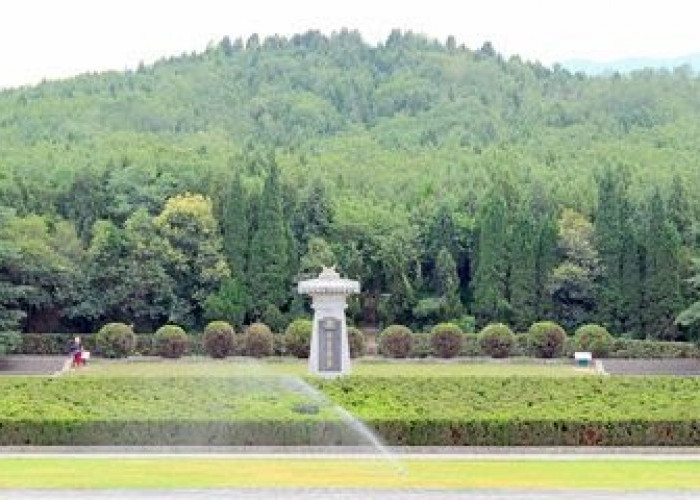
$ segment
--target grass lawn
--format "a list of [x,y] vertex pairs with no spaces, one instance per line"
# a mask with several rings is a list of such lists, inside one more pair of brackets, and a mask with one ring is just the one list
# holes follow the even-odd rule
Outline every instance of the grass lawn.
[[[255,360],[251,358],[231,358],[224,360],[214,360],[202,357],[190,357],[177,360],[141,360],[137,358],[126,361],[116,361],[96,359],[89,366],[71,372],[71,376],[111,376],[160,377],[164,376],[203,377],[209,376],[216,377],[260,375],[293,375],[302,376],[308,373],[306,360],[299,360],[292,358],[269,358],[262,360]],[[385,377],[488,376],[541,376],[564,377],[588,375],[594,375],[593,370],[579,370],[568,364],[538,364],[530,362],[470,362],[433,360],[413,361],[367,360],[353,362],[352,375]]]
[[465,489],[586,489],[631,490],[663,489],[670,490],[700,490],[700,461],[578,461],[566,462],[544,461],[475,461],[414,459],[401,462],[407,473],[400,473],[386,461],[361,459],[232,459],[226,458],[202,459],[180,458],[143,459],[79,458],[0,458],[0,488],[74,488],[78,489],[274,487],[426,488]]

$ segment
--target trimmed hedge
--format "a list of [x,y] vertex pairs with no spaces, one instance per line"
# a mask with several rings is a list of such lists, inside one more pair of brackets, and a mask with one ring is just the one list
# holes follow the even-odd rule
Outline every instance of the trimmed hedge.
[[380,353],[388,357],[395,358],[405,358],[409,356],[412,349],[413,339],[413,335],[410,329],[402,325],[391,325],[383,330],[379,337],[379,341]]
[[21,344],[21,339],[18,333],[14,332],[4,332],[0,334],[0,356],[3,356],[12,352]]
[[22,421],[0,419],[0,446],[59,446],[260,446],[307,446],[311,443],[336,446],[356,446],[364,444],[356,431],[341,421],[321,421],[266,418],[246,421],[216,420],[212,419],[188,420],[167,419],[118,421],[114,420],[87,421],[55,420]]
[[451,358],[459,355],[461,351],[463,343],[463,336],[462,331],[458,325],[451,323],[441,323],[433,327],[431,331],[430,339],[433,353],[438,357],[443,358]]
[[134,352],[136,345],[136,337],[131,326],[123,323],[108,323],[101,328],[96,335],[96,344],[101,355],[108,358],[123,358],[127,357]]
[[187,334],[182,328],[176,325],[164,325],[157,330],[154,337],[157,349],[159,355],[166,358],[179,358],[188,351],[189,341]]
[[700,379],[673,377],[573,377],[565,380],[543,377],[450,377],[437,379],[426,377],[353,377],[352,379],[322,380],[314,382],[329,398],[372,426],[387,443],[392,445],[431,446],[571,446],[576,445],[621,446],[700,446]]
[[537,357],[544,358],[553,358],[562,356],[565,346],[565,341],[567,337],[565,330],[559,324],[549,321],[533,323],[530,328],[528,334],[528,351]]
[[412,340],[410,358],[418,358],[420,359],[430,357],[433,353],[433,349],[430,340],[430,335],[425,333],[416,333],[412,334],[413,339]]
[[357,328],[352,326],[348,326],[347,329],[348,338],[350,355],[351,358],[355,358],[362,357],[365,353],[366,346],[364,333]]
[[491,357],[498,358],[504,358],[510,355],[516,343],[516,337],[507,325],[499,323],[494,323],[486,326],[479,335],[479,339],[482,350]]
[[596,324],[588,324],[580,327],[576,330],[574,338],[575,340],[575,346],[578,351],[590,351],[595,358],[602,358],[607,356],[610,350],[612,342],[612,337],[604,327]]
[[22,333],[20,336],[20,343],[13,352],[17,354],[48,355],[67,355],[74,338],[78,335],[81,339],[81,343],[85,349],[91,351],[91,353],[100,354],[99,349],[96,344],[96,338],[95,334],[74,333]]
[[222,359],[233,354],[234,350],[235,335],[234,328],[228,322],[222,321],[213,321],[205,326],[202,338],[202,345],[206,353],[213,358]]
[[484,356],[479,339],[479,335],[475,333],[466,333],[463,337],[463,342],[462,349],[460,354],[463,356],[472,357]]
[[269,356],[273,354],[274,342],[273,335],[269,327],[263,323],[253,323],[248,328],[244,336],[244,351],[246,355],[260,358],[261,357]]
[[[664,358],[700,358],[700,349],[696,343],[641,340],[622,338],[611,339],[608,357],[615,358],[647,359]],[[80,336],[83,346],[97,356],[101,355],[94,334],[74,333],[44,333],[38,334],[24,333],[19,335],[20,343],[12,352],[18,354],[55,355],[66,355],[74,336]],[[430,336],[424,333],[415,333],[413,337],[410,357],[423,358],[435,355],[430,342]],[[488,355],[481,349],[478,334],[463,334],[463,344],[459,355],[467,357],[482,357]],[[145,356],[159,356],[153,334],[136,334],[136,345],[134,354]],[[531,354],[528,344],[528,335],[518,334],[510,356],[526,356]],[[198,355],[206,354],[202,344],[202,336],[190,336],[188,340],[188,353]],[[274,335],[273,340],[273,355],[288,355],[284,335]],[[576,349],[574,337],[567,337],[564,342],[563,356],[571,358]],[[235,336],[234,355],[246,355],[244,339],[244,335]],[[351,353],[354,357],[353,342],[351,334],[352,327],[348,327]]]
[[496,419],[477,420],[424,418],[409,418],[405,419],[373,419],[365,420],[382,438],[387,444],[395,446],[698,446],[700,442],[700,420],[692,421],[667,420],[663,421],[581,421],[550,420],[532,421]]
[[286,353],[301,359],[309,357],[311,340],[313,325],[312,321],[307,319],[296,319],[287,326],[284,337],[284,344],[286,349]]
[[645,359],[664,358],[700,358],[700,348],[696,343],[687,342],[653,341],[619,338],[613,340],[608,355],[609,357],[618,358],[641,358]]
[[[307,379],[329,398],[369,424],[389,445],[464,446],[700,446],[700,379],[673,377],[573,377],[563,380],[549,377],[404,377],[353,377],[331,380]],[[358,444],[360,437],[327,407],[309,414],[295,410],[309,400],[269,378],[235,379],[211,377],[129,378],[101,378],[84,376],[53,379],[30,377],[10,377],[0,380],[0,445],[249,445]],[[274,398],[259,396],[273,394]]]
[[304,415],[295,410],[295,405],[307,402],[307,398],[271,377],[247,378],[192,377],[108,378],[86,376],[51,379],[32,377],[0,378],[0,445],[302,445],[311,443],[360,445],[362,438],[329,408],[321,408],[318,414]]

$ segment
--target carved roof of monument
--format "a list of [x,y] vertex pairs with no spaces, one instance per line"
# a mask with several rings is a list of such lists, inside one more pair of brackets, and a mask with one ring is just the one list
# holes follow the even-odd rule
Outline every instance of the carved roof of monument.
[[360,292],[360,285],[358,281],[343,278],[336,272],[334,267],[324,267],[318,277],[308,280],[300,281],[298,285],[298,292],[303,294],[318,295],[326,294],[333,295],[346,295]]

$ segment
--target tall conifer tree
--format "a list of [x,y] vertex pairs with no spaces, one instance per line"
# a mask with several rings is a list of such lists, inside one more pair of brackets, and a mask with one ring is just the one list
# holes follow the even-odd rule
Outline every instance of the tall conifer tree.
[[257,226],[251,240],[248,274],[253,313],[256,317],[260,316],[270,304],[281,308],[289,297],[289,286],[290,282],[289,267],[288,228],[286,227],[282,211],[282,201],[279,177],[279,171],[274,158],[270,156],[268,173],[258,207],[257,219]]
[[646,237],[646,280],[644,310],[644,325],[647,332],[651,337],[659,339],[674,339],[677,333],[673,320],[683,307],[681,300],[681,286],[679,254],[680,250],[680,238],[673,224],[668,220],[661,195],[657,190],[651,198],[648,231]]
[[456,319],[462,312],[462,306],[460,298],[460,292],[459,279],[455,262],[447,248],[443,247],[438,254],[436,262],[436,275],[437,291],[439,295],[444,301],[446,319]]
[[516,328],[522,331],[537,319],[538,306],[537,273],[537,265],[539,245],[539,236],[536,222],[528,203],[519,208],[513,233],[512,246],[512,261],[510,275],[510,303],[513,313],[513,323]]
[[508,321],[509,306],[506,294],[506,283],[508,272],[508,265],[510,261],[507,248],[507,211],[505,199],[499,195],[497,191],[492,189],[489,193],[482,211],[478,245],[478,255],[474,279],[474,312],[481,323],[497,320]]
[[21,260],[21,256],[20,251],[13,243],[5,233],[5,227],[14,213],[4,207],[0,207],[0,333],[5,333],[17,330],[19,323],[27,314],[19,308],[19,301],[26,291],[26,287],[19,286],[13,282],[11,275],[14,265]]
[[222,227],[224,237],[223,242],[228,264],[233,276],[244,276],[247,268],[250,236],[249,231],[248,198],[242,184],[241,173],[237,172],[229,187],[224,203]]
[[602,271],[597,301],[598,307],[598,320],[616,333],[623,333],[638,326],[637,318],[639,313],[640,300],[640,256],[632,220],[633,212],[628,193],[628,179],[625,171],[608,167],[598,179],[598,208],[595,219],[596,243],[602,266]]

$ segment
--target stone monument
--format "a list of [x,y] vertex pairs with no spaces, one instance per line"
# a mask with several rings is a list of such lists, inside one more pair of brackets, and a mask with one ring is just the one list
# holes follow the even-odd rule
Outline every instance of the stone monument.
[[298,285],[298,293],[311,295],[314,314],[309,360],[308,364],[310,373],[330,378],[350,373],[350,355],[345,314],[347,295],[360,292],[360,286],[358,281],[341,278],[333,267],[329,268],[324,267],[322,271],[317,278],[301,281]]

